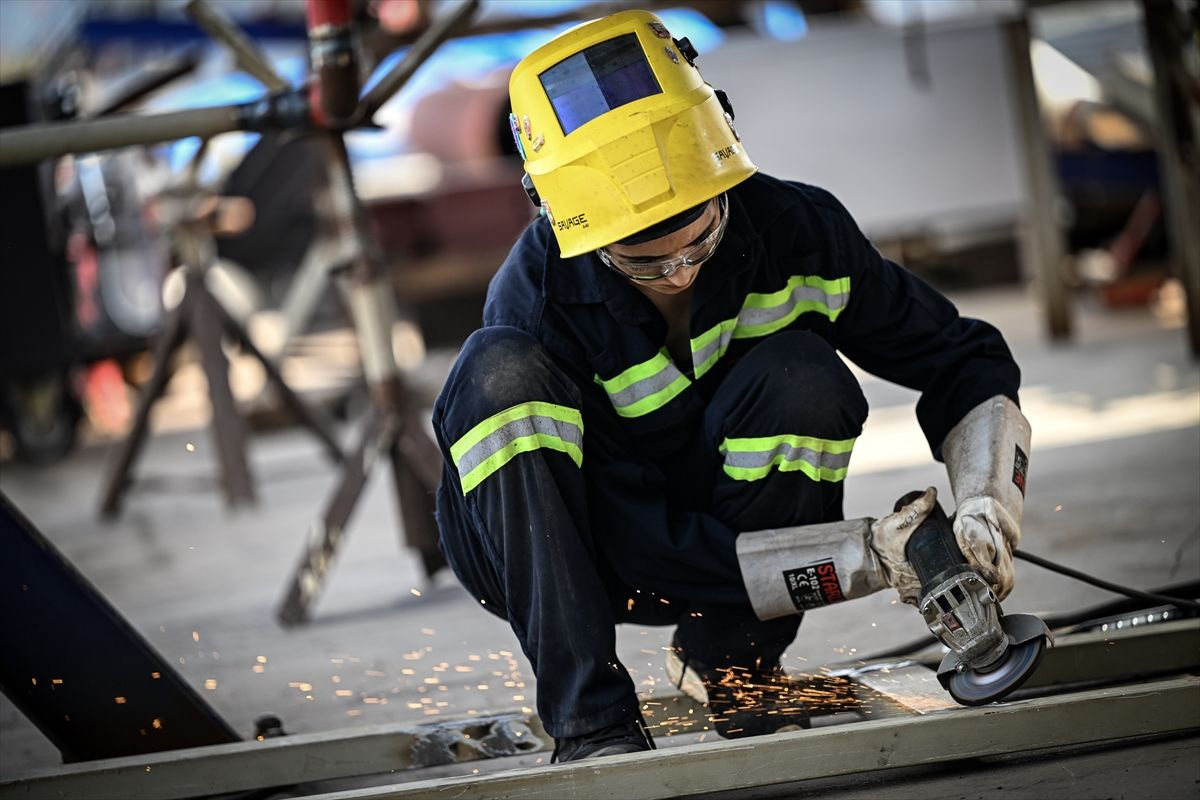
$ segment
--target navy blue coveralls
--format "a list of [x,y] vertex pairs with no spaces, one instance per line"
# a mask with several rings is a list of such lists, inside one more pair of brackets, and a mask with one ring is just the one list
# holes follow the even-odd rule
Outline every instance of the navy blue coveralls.
[[1000,393],[1016,401],[1020,374],[1000,333],[983,322],[960,317],[951,302],[909,272],[878,255],[837,200],[826,191],[757,174],[729,191],[729,226],[717,253],[699,269],[689,310],[691,363],[675,363],[665,347],[667,323],[644,295],[591,254],[563,260],[546,219],[529,224],[490,285],[482,328],[468,339],[434,408],[434,427],[446,464],[437,499],[442,548],[456,576],[486,608],[509,621],[536,674],[538,712],[548,733],[559,738],[582,735],[636,714],[633,682],[615,655],[615,623],[677,624],[674,643],[705,666],[773,667],[798,630],[799,617],[760,622],[750,608],[734,549],[737,532],[842,520],[843,477],[868,410],[860,388],[836,351],[881,378],[921,391],[916,413],[935,457],[946,433],[974,406]]

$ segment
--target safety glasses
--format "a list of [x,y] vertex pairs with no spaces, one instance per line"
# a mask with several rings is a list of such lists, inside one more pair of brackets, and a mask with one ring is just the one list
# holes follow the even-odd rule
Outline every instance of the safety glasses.
[[728,199],[724,193],[719,198],[717,220],[695,240],[677,251],[678,255],[667,257],[640,257],[622,256],[602,248],[596,252],[602,262],[628,279],[635,281],[653,281],[669,277],[681,268],[697,266],[711,257],[718,247],[726,229],[728,220]]

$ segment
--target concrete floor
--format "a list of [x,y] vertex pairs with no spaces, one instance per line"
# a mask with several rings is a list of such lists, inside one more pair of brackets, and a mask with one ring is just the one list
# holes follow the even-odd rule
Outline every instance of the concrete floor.
[[[227,512],[213,483],[216,468],[207,433],[176,420],[151,438],[136,471],[144,479],[128,494],[122,515],[111,524],[97,521],[98,498],[116,445],[94,442],[49,469],[0,462],[0,488],[241,735],[251,736],[254,717],[269,711],[280,715],[288,732],[309,732],[402,721],[415,722],[534,705],[534,678],[507,625],[484,613],[446,573],[427,584],[416,560],[398,546],[399,529],[390,479],[377,472],[358,505],[344,548],[310,625],[283,630],[273,617],[311,521],[317,517],[338,477],[315,441],[299,428],[255,435],[248,448],[260,500],[252,510]],[[1015,289],[952,294],[963,313],[988,319],[1004,331],[1024,371],[1023,404],[1035,430],[1022,548],[1117,582],[1146,589],[1200,577],[1200,370],[1187,353],[1183,332],[1146,309],[1113,312],[1079,296],[1076,340],[1060,347],[1046,343],[1033,297]],[[847,516],[881,515],[903,492],[933,484],[949,499],[945,470],[930,459],[912,414],[913,393],[863,376],[872,411],[847,479]],[[810,614],[784,664],[795,672],[869,655],[926,633],[918,614],[884,593]],[[1046,614],[1073,610],[1113,598],[1102,591],[1018,561],[1016,590],[1005,609]],[[6,699],[0,698],[0,776],[59,764],[58,753]],[[645,692],[663,687],[662,649],[671,630],[629,626],[618,632],[619,653]],[[975,791],[958,782],[951,793],[984,794],[991,776]],[[1054,789],[1059,797],[1084,797],[1066,785]]]

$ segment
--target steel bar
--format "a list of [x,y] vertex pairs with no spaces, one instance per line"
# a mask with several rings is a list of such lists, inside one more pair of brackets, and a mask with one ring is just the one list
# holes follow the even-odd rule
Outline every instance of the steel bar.
[[108,92],[96,106],[86,110],[86,117],[96,118],[126,110],[130,106],[142,100],[160,88],[181,77],[194,71],[198,65],[198,57],[193,51],[187,51],[164,63],[141,67],[134,75],[110,88]]
[[83,153],[180,139],[195,136],[205,138],[245,128],[243,106],[231,105],[146,115],[117,115],[94,120],[31,125],[8,131],[0,130],[0,166],[10,166],[73,153]]
[[[1046,694],[1048,690],[1174,675],[1200,670],[1200,619],[1182,619],[1099,631],[1078,632],[1062,636],[1055,646],[1047,648],[1037,669],[1014,695],[1015,699]],[[832,667],[831,674],[845,677],[870,690],[863,698],[867,706],[867,714],[876,718],[899,713],[922,714],[957,706],[938,681],[934,670],[923,661],[931,656],[925,654],[918,660],[876,659],[842,668]],[[933,662],[941,658],[938,652]]]
[[1176,674],[1200,669],[1200,619],[1185,619],[1176,621],[1101,631],[1072,634],[1060,640],[1060,644],[1047,649],[1038,668],[1020,690],[1022,692],[1067,684],[1106,680],[1143,678],[1157,675]]
[[252,41],[231,21],[203,0],[190,0],[184,8],[195,22],[210,36],[228,48],[234,54],[236,64],[262,83],[271,93],[289,90],[290,86],[272,67]]
[[396,317],[394,289],[379,267],[360,202],[355,192],[345,143],[340,132],[330,131],[321,139],[327,160],[327,197],[332,235],[355,255],[346,271],[345,293],[358,339],[364,373],[373,402],[372,419],[357,452],[343,467],[343,477],[320,519],[309,528],[303,552],[276,615],[285,627],[306,622],[324,584],[345,532],[345,528],[377,458],[386,454],[392,461],[406,544],[420,553],[427,575],[432,575],[446,563],[439,549],[433,515],[432,494],[440,477],[441,457],[417,415],[392,350],[391,334]]
[[399,64],[376,83],[360,100],[358,118],[363,121],[370,120],[376,111],[400,89],[404,86],[415,72],[441,44],[453,35],[476,12],[480,0],[464,0],[453,10],[438,18],[414,43]]
[[864,704],[863,714],[872,718],[877,719],[891,716],[920,715],[956,708],[957,704],[939,683],[935,670],[916,662],[902,661],[898,662],[870,664],[845,672],[845,677],[870,691],[858,693]]
[[1200,729],[1200,678],[1190,676],[1163,681],[990,706],[954,709],[918,717],[879,720],[740,740],[684,745],[679,747],[561,764],[549,769],[521,769],[485,776],[420,781],[392,786],[309,796],[309,800],[408,800],[414,798],[501,800],[508,798],[545,798],[549,800],[607,797],[643,800],[725,792],[894,768],[941,763],[1050,748],[1108,742],[1153,734],[1175,733]]
[[360,442],[343,463],[341,480],[321,516],[309,529],[302,554],[276,614],[281,624],[287,626],[302,624],[308,620],[313,605],[322,588],[358,499],[381,453],[390,452],[394,439],[390,414],[377,409],[372,409]]
[[187,319],[190,314],[191,297],[186,292],[179,304],[169,312],[155,341],[152,353],[153,370],[150,378],[143,387],[131,428],[117,453],[101,500],[100,513],[102,517],[109,518],[115,517],[120,508],[121,498],[129,483],[129,473],[144,443],[149,426],[149,418],[152,407],[162,393],[173,372],[172,366],[174,353],[187,335]]
[[238,339],[240,343],[263,367],[270,385],[281,401],[302,425],[308,428],[322,443],[330,459],[336,463],[344,463],[345,457],[334,433],[332,423],[318,410],[309,406],[286,382],[279,367],[260,350],[246,331],[214,297],[212,305],[224,329]]
[[[441,457],[434,447],[433,461],[426,455],[424,462],[410,451],[421,440],[433,444],[427,437],[416,438],[403,435],[403,430],[393,439],[390,452],[393,479],[403,530],[402,543],[417,550],[426,576],[431,576],[446,565],[445,558],[437,544],[439,534],[435,514],[435,493],[440,474]],[[411,418],[404,426],[405,431],[412,431],[421,422]],[[431,485],[429,478],[430,466],[436,474]],[[423,476],[417,470],[425,471]]]
[[220,304],[205,287],[202,273],[189,274],[189,289],[195,296],[191,305],[191,335],[197,349],[206,380],[211,413],[210,425],[221,468],[220,472],[227,503],[231,507],[254,504],[256,500],[253,482],[245,451],[246,427],[236,407],[229,380],[229,363],[222,346],[222,327],[217,308]]
[[[238,734],[144,638],[23,514],[0,493],[0,603],[6,617],[0,631],[0,689],[69,762],[126,757],[238,741]],[[8,790],[0,784],[0,796]]]
[[379,725],[344,731],[293,735],[101,761],[27,773],[0,782],[0,798],[86,797],[90,800],[169,800],[259,789],[530,753],[544,749],[549,741],[536,718],[529,715],[504,714],[430,725]]
[[1020,143],[1023,157],[1028,201],[1026,209],[1024,247],[1027,263],[1031,266],[1041,299],[1047,332],[1053,340],[1069,340],[1072,330],[1072,319],[1069,292],[1061,269],[1066,247],[1064,235],[1058,220],[1058,189],[1046,134],[1044,129],[1034,82],[1030,53],[1030,32],[1027,19],[1020,17],[1005,23],[1008,47],[1009,68]]
[[1188,341],[1194,358],[1200,358],[1200,227],[1195,223],[1200,216],[1200,101],[1196,98],[1200,89],[1200,77],[1196,68],[1196,43],[1188,43],[1187,24],[1183,17],[1184,11],[1174,3],[1142,0],[1148,55],[1154,71],[1154,99],[1157,121],[1155,137],[1166,203],[1166,213],[1173,258],[1185,296]]
[[[284,737],[263,742],[193,749],[134,759],[121,759],[31,773],[0,783],[0,797],[62,796],[168,798],[370,774],[442,763],[449,739],[455,750],[471,749],[466,734],[477,744],[488,735],[481,729],[507,719],[516,741],[522,724],[541,739],[547,739],[536,716],[509,711],[489,718],[452,721],[433,726],[388,726]],[[929,749],[940,736],[953,740],[960,715],[983,719],[1018,708],[1029,742],[998,754],[1068,743],[1036,737],[1061,734],[1072,708],[1094,708],[1114,721],[1139,704],[1130,700],[1142,696],[1150,706],[1138,715],[1152,719],[1160,702],[1174,713],[1191,714],[1192,726],[1200,725],[1200,709],[1195,705],[1197,682],[1191,677],[1182,684],[1170,681],[1113,690],[1094,690],[1047,700],[1029,700],[973,709],[954,708],[925,714],[921,719],[947,721],[946,725],[913,728],[919,741],[914,750]],[[1200,620],[1185,620],[1111,632],[1064,635],[1049,654],[1082,662],[1100,658],[1107,678],[1116,679],[1139,658],[1154,659],[1156,652],[1182,669],[1191,669],[1185,653],[1200,631]],[[876,690],[893,702],[899,683],[907,713],[929,711],[912,698],[945,696],[927,668],[929,680],[910,681],[906,672],[922,668],[900,664],[890,669],[901,678],[890,686],[879,669]],[[657,736],[684,725],[683,717],[704,716],[684,695],[658,695],[643,702],[644,711]],[[826,738],[836,729],[860,729],[883,722],[883,708],[859,693],[865,705],[852,710],[872,716],[872,721],[813,728],[795,751],[837,752]],[[1161,727],[1113,728],[1111,720],[1097,726],[1103,739],[1179,730],[1173,723]],[[730,758],[730,748],[744,748],[747,744],[716,741],[705,752],[718,759]],[[986,721],[979,736],[968,732],[958,738],[986,744]],[[1161,699],[1158,693],[1164,687],[1174,693],[1174,705]],[[1099,646],[1122,654],[1116,658],[1097,655]],[[755,739],[756,749],[768,746],[778,737]],[[834,676],[812,676],[818,686],[825,680],[843,680]],[[522,744],[515,752],[535,752],[537,747]],[[691,744],[660,753],[667,758]],[[464,752],[455,760],[466,760],[480,755]],[[891,742],[890,734],[879,733],[879,742]],[[1044,723],[1058,728],[1037,731]],[[895,759],[883,766],[902,766]],[[427,742],[413,752],[416,741]],[[859,763],[851,772],[866,769]],[[1112,699],[1110,711],[1101,710]]]

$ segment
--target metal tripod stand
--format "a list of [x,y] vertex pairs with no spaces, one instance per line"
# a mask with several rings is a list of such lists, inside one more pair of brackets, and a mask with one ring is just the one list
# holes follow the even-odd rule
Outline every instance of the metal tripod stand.
[[[206,275],[215,258],[213,222],[218,210],[215,204],[206,210],[199,207],[209,199],[190,185],[161,198],[170,218],[174,248],[182,264],[185,291],[178,305],[168,314],[153,349],[153,372],[142,393],[131,430],[118,451],[103,494],[100,511],[104,517],[116,517],[124,494],[131,484],[129,474],[148,434],[150,411],[161,396],[171,376],[175,353],[189,337],[194,342],[205,377],[212,413],[211,426],[217,450],[225,499],[232,507],[255,502],[253,483],[245,454],[245,426],[236,409],[228,378],[229,364],[221,345],[222,334],[233,338],[262,365],[270,385],[293,415],[317,436],[330,458],[338,464],[345,459],[330,424],[319,411],[309,407],[285,382],[277,365],[260,351],[241,324],[233,317],[206,285]],[[187,183],[194,184],[194,173],[204,148],[193,162]]]
[[[298,567],[289,583],[277,615],[285,626],[305,622],[321,590],[362,490],[381,456],[390,459],[407,545],[417,550],[428,576],[445,564],[437,545],[432,496],[440,477],[441,456],[413,405],[390,346],[391,327],[397,316],[392,285],[377,264],[354,186],[342,132],[369,121],[377,110],[402,87],[428,57],[475,13],[480,0],[466,0],[441,16],[413,43],[401,62],[360,98],[350,0],[308,0],[308,30],[316,81],[304,91],[294,91],[274,71],[242,32],[199,0],[192,0],[187,8],[199,24],[234,53],[239,66],[264,83],[270,95],[250,103],[129,118],[117,116],[84,122],[34,125],[0,134],[0,165],[27,162],[71,152],[82,152],[233,131],[316,131],[326,147],[329,200],[340,236],[355,252],[343,278],[373,403],[362,437],[344,463],[342,479],[309,533]],[[178,313],[162,336],[158,347],[169,351],[178,337],[185,311]],[[187,303],[209,310],[209,298]],[[193,297],[207,297],[201,288]]]

